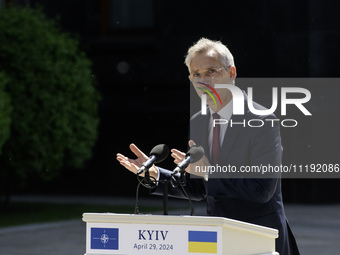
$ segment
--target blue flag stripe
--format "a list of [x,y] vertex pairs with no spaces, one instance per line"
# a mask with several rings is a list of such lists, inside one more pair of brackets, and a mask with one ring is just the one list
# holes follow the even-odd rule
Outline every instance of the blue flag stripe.
[[217,242],[217,232],[215,231],[189,231],[188,233],[189,237],[188,235],[189,242]]

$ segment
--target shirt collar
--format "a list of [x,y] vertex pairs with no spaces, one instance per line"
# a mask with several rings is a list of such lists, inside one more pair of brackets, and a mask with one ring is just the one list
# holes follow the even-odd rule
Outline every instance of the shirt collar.
[[[221,117],[221,119],[224,119],[229,121],[231,118],[233,110],[233,98],[228,104],[224,106],[221,110],[217,112]],[[211,117],[213,113],[215,113],[212,108],[211,109],[209,105],[211,115]]]

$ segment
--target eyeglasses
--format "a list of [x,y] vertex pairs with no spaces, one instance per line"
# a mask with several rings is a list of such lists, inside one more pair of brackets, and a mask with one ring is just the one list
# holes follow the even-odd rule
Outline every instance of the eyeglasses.
[[205,77],[209,77],[213,78],[221,76],[223,69],[227,69],[224,67],[213,67],[198,71],[200,70],[194,71],[194,72],[190,74],[190,78],[195,79]]

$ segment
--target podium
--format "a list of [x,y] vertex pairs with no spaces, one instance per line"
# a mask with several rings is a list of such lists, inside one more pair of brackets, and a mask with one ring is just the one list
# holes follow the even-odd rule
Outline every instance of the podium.
[[137,215],[106,213],[83,213],[83,220],[86,224],[86,255],[102,255],[106,254],[123,255],[205,255],[213,254],[220,255],[279,255],[275,250],[275,240],[278,236],[278,231],[274,229],[225,218],[217,217],[187,216],[149,215]]

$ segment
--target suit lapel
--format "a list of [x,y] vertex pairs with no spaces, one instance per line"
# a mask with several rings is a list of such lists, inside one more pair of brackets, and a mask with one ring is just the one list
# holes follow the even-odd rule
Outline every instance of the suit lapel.
[[205,115],[199,115],[195,121],[190,124],[190,129],[191,127],[190,134],[194,134],[192,138],[196,144],[201,146],[204,148],[205,154],[209,159],[210,157],[210,152],[209,154],[210,149],[209,147],[208,138],[209,130],[208,130],[210,118],[210,112],[208,107],[207,110],[207,114]]

